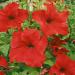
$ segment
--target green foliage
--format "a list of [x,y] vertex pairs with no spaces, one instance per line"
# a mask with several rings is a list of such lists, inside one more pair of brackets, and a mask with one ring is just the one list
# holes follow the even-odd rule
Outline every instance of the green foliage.
[[70,38],[75,39],[75,6],[73,5],[74,6],[71,5],[70,7],[71,13],[69,17],[68,23],[70,28]]
[[69,55],[71,59],[75,60],[75,45],[70,39],[67,44],[63,46],[68,50],[69,50],[68,55]]
[[63,11],[65,7],[65,3],[62,3],[61,0],[56,2],[56,7],[58,10],[59,11]]
[[0,0],[0,4],[1,3],[9,0]]
[[40,25],[34,21],[30,21],[29,23],[29,20],[27,20],[23,23],[22,28],[24,29],[28,27],[31,28],[35,28],[40,29]]
[[7,56],[9,48],[10,40],[10,38],[7,33],[0,33],[0,51],[4,53],[5,56]]
[[[40,68],[35,68],[29,67],[24,64],[18,63],[17,63],[10,64],[10,67],[13,68],[12,73],[11,71],[11,75],[39,75],[40,71]],[[8,73],[7,75],[9,75]]]
[[0,10],[1,9],[4,7],[0,6]]
[[28,7],[27,0],[20,0],[19,2],[21,6],[22,9],[27,9]]

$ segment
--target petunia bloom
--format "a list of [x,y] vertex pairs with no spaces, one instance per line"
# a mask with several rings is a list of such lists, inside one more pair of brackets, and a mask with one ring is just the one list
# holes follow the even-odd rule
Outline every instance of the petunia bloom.
[[58,12],[54,5],[53,4],[53,3],[49,4],[44,4],[47,6],[47,10],[38,10],[33,12],[32,15],[34,20],[39,23],[44,34],[48,37],[55,34],[67,35],[68,33],[68,26],[66,22],[68,17],[68,13],[69,15],[68,11],[65,11],[65,10],[62,12]]
[[45,37],[46,36],[40,36],[40,32],[38,30],[34,29],[26,29],[22,32],[23,31],[15,32],[13,35],[13,37],[11,43],[11,47],[10,51],[9,56],[11,62],[17,61],[18,62],[24,63],[29,66],[34,67],[41,67],[44,62],[45,58],[45,54],[44,53],[47,45],[47,41]]
[[[0,67],[8,68],[8,64],[6,60],[3,56],[0,56]],[[0,71],[0,75],[4,75],[6,74],[2,71]]]
[[62,47],[62,45],[67,44],[66,40],[62,40],[62,39],[56,36],[53,36],[53,38],[49,43],[49,45],[52,50],[53,55],[56,56],[59,54],[61,54],[69,52],[66,48]]
[[49,42],[49,46],[52,48],[56,46],[59,47],[63,46],[61,45],[68,43],[64,40],[63,40],[60,38],[56,36],[53,36],[52,41]]
[[57,56],[55,65],[53,65],[49,72],[49,75],[75,75],[75,61],[72,60],[67,56],[63,54],[61,54]]
[[0,32],[2,32],[6,31],[10,28],[16,28],[20,29],[21,27],[21,23],[22,23],[27,19],[28,15],[28,11],[23,9],[21,9],[19,8],[19,4],[18,4],[14,2],[9,4],[4,8],[5,9],[0,10]]
[[0,70],[0,75],[5,75],[5,73],[1,71]]
[[65,54],[69,52],[70,51],[66,49],[66,48],[54,46],[52,52],[54,56],[58,56],[60,54]]
[[8,64],[6,60],[3,56],[0,56],[0,66],[3,67],[7,68],[8,66]]

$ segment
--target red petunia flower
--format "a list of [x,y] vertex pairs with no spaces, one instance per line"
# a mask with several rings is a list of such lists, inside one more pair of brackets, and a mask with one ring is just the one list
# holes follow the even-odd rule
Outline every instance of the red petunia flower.
[[55,65],[50,69],[49,74],[52,75],[75,75],[75,61],[72,60],[67,56],[63,54],[57,56]]
[[[8,64],[6,60],[3,56],[0,56],[0,67],[2,67],[7,68],[8,66]],[[0,75],[4,75],[6,74],[2,71],[0,71]]]
[[5,75],[5,73],[1,71],[0,70],[0,75]]
[[21,22],[22,23],[27,19],[28,15],[28,11],[23,9],[19,9],[19,4],[18,4],[14,2],[9,4],[4,8],[5,9],[0,10],[0,31],[2,32],[7,31],[8,28],[19,28],[20,30],[21,26]]
[[39,23],[41,27],[42,30],[47,37],[52,35],[55,34],[59,34],[64,35],[68,34],[68,26],[66,22],[68,17],[68,11],[58,12],[57,10],[52,3],[50,4],[46,4],[47,8],[47,10],[41,10],[35,11],[32,13],[33,19]]
[[53,55],[56,56],[60,54],[67,54],[65,53],[69,52],[66,48],[54,46],[53,49]]
[[45,37],[44,36],[40,36],[40,34],[38,30],[34,29],[25,29],[25,31],[21,32],[22,31],[16,32],[14,33],[13,36],[11,43],[11,49],[9,55],[10,61],[13,62],[15,61],[25,63],[25,64],[30,66],[33,67],[38,67],[42,66],[43,62],[44,64],[45,57],[44,53],[47,45],[47,41]]
[[3,56],[0,56],[0,66],[7,68],[8,66],[8,64],[6,60]]
[[57,47],[61,47],[62,45],[68,43],[64,40],[63,40],[56,36],[54,36],[52,40],[52,41],[49,42],[49,46],[52,48],[56,46]]
[[52,50],[53,54],[53,55],[58,56],[56,55],[61,54],[69,52],[66,48],[62,47],[62,45],[68,43],[64,40],[63,40],[56,36],[53,36],[53,38],[51,42],[49,42],[49,45]]

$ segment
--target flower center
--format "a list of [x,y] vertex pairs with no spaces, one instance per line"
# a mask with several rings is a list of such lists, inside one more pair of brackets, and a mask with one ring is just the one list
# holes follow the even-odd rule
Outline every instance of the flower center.
[[65,68],[63,66],[61,69],[60,67],[60,72],[64,72],[65,70]]
[[13,16],[8,16],[8,19],[12,20],[16,18]]
[[30,43],[31,44],[26,45],[30,48],[33,48],[34,46],[34,45]]
[[58,52],[58,48],[55,48],[55,51]]
[[55,72],[53,75],[57,75]]
[[46,21],[47,25],[48,24],[52,22],[52,19],[48,18]]

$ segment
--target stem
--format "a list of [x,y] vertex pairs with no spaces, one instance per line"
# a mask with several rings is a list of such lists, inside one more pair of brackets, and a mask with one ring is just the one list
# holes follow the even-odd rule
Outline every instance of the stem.
[[33,6],[33,0],[28,0],[27,3],[28,3],[29,15],[28,22],[29,20],[29,27],[31,27],[32,18],[31,14],[32,16]]
[[28,0],[28,7],[30,12],[34,11],[33,10],[33,1],[32,0]]

